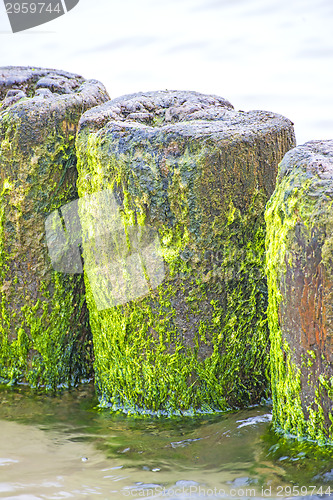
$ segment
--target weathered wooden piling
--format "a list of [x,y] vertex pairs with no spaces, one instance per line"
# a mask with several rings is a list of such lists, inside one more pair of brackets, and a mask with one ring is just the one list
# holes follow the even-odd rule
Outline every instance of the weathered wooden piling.
[[61,385],[72,385],[92,374],[91,349],[82,275],[68,274],[55,271],[52,267],[46,240],[45,221],[50,214],[77,197],[75,139],[77,124],[83,112],[91,107],[106,101],[109,97],[102,84],[94,80],[87,80],[77,75],[50,69],[15,67],[0,68],[0,208],[1,212],[0,235],[0,381],[10,383],[22,381],[34,386],[55,389]]
[[182,413],[209,412],[244,406],[260,401],[267,388],[268,334],[266,314],[267,291],[264,273],[265,206],[274,189],[278,163],[295,144],[292,122],[282,116],[263,111],[237,112],[226,99],[192,92],[161,91],[135,94],[118,98],[85,113],[81,119],[77,138],[79,195],[83,198],[80,214],[83,227],[86,289],[94,342],[96,381],[102,405],[130,412]]
[[273,405],[273,421],[276,428],[299,438],[308,438],[323,443],[328,441],[333,442],[333,241],[332,237],[333,225],[332,207],[333,197],[333,141],[311,141],[290,151],[281,162],[276,189],[268,205],[266,214],[267,228],[267,263],[269,294],[269,320],[271,335],[271,361]]

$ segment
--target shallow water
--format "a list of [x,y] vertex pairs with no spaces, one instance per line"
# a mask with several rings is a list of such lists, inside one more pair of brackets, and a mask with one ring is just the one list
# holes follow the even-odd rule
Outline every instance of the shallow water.
[[138,418],[113,415],[96,408],[97,403],[92,384],[56,396],[38,395],[26,388],[2,388],[0,392],[0,498],[26,500],[76,498],[80,499],[163,498],[183,499],[196,498],[281,498],[290,496],[293,487],[303,495],[333,493],[333,449],[314,447],[308,444],[280,439],[270,431],[271,407],[256,407],[243,411],[205,418],[164,419]]
[[205,93],[214,93],[227,99],[239,110],[261,109],[283,114],[294,122],[298,144],[313,139],[331,139],[333,135],[333,102],[332,98],[333,76],[333,0],[122,0],[80,0],[79,4],[67,14],[49,23],[25,32],[12,34],[2,1],[0,1],[0,65],[32,65],[59,68],[101,80],[106,86],[112,98],[131,92],[164,89],[193,90]]

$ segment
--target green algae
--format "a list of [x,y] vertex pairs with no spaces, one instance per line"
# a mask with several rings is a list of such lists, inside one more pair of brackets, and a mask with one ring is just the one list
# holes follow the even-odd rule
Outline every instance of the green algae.
[[[242,407],[259,402],[269,392],[268,367],[267,287],[264,272],[265,229],[264,210],[268,195],[264,187],[257,187],[257,158],[248,143],[224,141],[223,147],[203,138],[185,138],[175,133],[165,134],[150,128],[146,131],[111,126],[92,133],[83,128],[77,138],[79,196],[83,197],[107,189],[116,194],[125,229],[145,224],[153,226],[158,233],[163,258],[166,265],[166,280],[146,296],[122,305],[112,306],[112,297],[108,309],[98,311],[86,271],[85,276],[87,298],[95,352],[95,378],[101,406],[132,413],[180,414],[209,413]],[[244,163],[247,169],[246,188],[235,193],[235,179],[242,178]],[[292,146],[293,140],[291,136],[284,142],[280,139],[279,147],[286,150]],[[81,214],[83,232],[89,230],[89,221]],[[84,251],[85,262],[90,261],[89,251],[88,247]]]
[[[103,311],[97,311],[87,280],[86,286],[91,328],[94,333],[95,369],[95,378],[101,398],[101,405],[136,413],[144,408],[157,413],[187,414],[196,411],[208,413],[259,402],[266,388],[268,338],[265,312],[267,305],[266,290],[263,275],[256,267],[243,268],[237,277],[228,281],[224,304],[211,298],[220,286],[215,281],[213,293],[208,282],[201,282],[198,276],[198,269],[184,269],[183,259],[174,262],[174,268],[181,269],[169,278],[168,286],[161,286],[150,293],[149,297]],[[184,294],[187,305],[187,320],[191,316],[202,317],[202,305],[210,299],[211,311],[211,320],[198,320],[198,333],[189,346],[187,340],[180,336],[175,325],[173,301],[180,287]],[[257,263],[263,258],[263,248],[258,247]],[[235,256],[235,247],[231,246],[225,252]],[[212,351],[208,358],[202,359],[205,350]],[[241,232],[238,227],[236,235],[240,236]],[[218,277],[224,271],[219,269]]]
[[[279,432],[275,432],[273,427],[269,426],[267,430],[261,437],[261,443],[264,445],[261,453],[261,460],[266,462],[270,461],[281,470],[283,467],[283,480],[289,485],[295,485],[295,491],[289,486],[290,492],[299,495],[304,496],[312,494],[322,495],[326,494],[330,495],[331,473],[333,458],[333,446],[321,446],[317,443],[307,439],[290,439],[289,435],[282,434]],[[317,485],[310,488],[303,487],[306,485]],[[281,474],[277,474],[278,480],[281,481]],[[288,490],[286,488],[283,493],[288,494]]]
[[[1,162],[2,172],[10,172],[10,166],[15,164],[20,165],[20,185],[13,179],[4,179],[1,197],[1,261],[0,265],[1,279],[1,332],[0,375],[2,380],[11,384],[22,380],[33,386],[43,386],[54,391],[60,384],[71,385],[77,383],[79,379],[91,376],[91,351],[86,308],[84,301],[84,286],[82,277],[64,275],[51,271],[50,264],[46,264],[42,272],[42,259],[47,262],[47,248],[38,248],[43,232],[43,220],[47,213],[58,208],[70,199],[76,198],[76,173],[74,164],[68,170],[68,161],[74,155],[74,141],[51,133],[43,145],[34,151],[34,155],[39,157],[39,162],[35,164],[34,157],[28,161],[20,152],[16,142],[17,138],[17,130],[6,126],[6,131],[1,146]],[[31,270],[31,274],[37,271],[39,292],[29,293],[31,282],[28,272],[21,271],[20,278],[10,280],[19,258],[20,271],[23,266],[31,266],[29,251],[33,253],[43,253],[34,258],[39,259],[36,268]],[[53,173],[49,167],[47,187],[34,206],[35,214],[31,213],[29,201],[37,196],[34,191],[39,189],[41,178],[40,172],[48,165],[53,166]],[[6,147],[9,142],[10,148],[6,156]],[[21,279],[27,273],[25,281]],[[56,180],[60,176],[60,183]]]
[[[93,352],[85,296],[83,276],[53,271],[47,247],[45,233],[45,218],[52,212],[77,197],[76,178],[77,178],[75,144],[76,127],[82,112],[90,106],[102,102],[107,96],[101,84],[95,83],[82,84],[77,95],[53,96],[50,91],[45,98],[34,97],[20,100],[13,105],[0,110],[0,165],[1,169],[0,228],[0,300],[1,306],[0,329],[0,381],[11,385],[20,382],[53,391],[61,387],[72,386],[91,377]],[[36,82],[31,86],[27,80],[27,91],[29,95],[33,92]]]
[[[311,273],[308,279],[316,280],[321,268],[328,277],[331,273],[332,260],[328,248],[330,241],[329,235],[332,224],[330,207],[332,203],[329,187],[331,180],[321,181],[320,176],[306,170],[306,158],[300,162],[295,152],[295,157],[285,158],[280,166],[280,174],[276,189],[267,206],[265,217],[267,226],[266,249],[266,265],[269,295],[268,316],[271,346],[270,357],[271,380],[273,403],[273,423],[275,430],[300,439],[306,439],[322,444],[332,444],[333,434],[333,417],[332,412],[333,394],[332,389],[333,377],[329,375],[329,354],[319,353],[322,348],[318,343],[309,350],[304,339],[311,334],[305,327],[299,334],[296,315],[293,332],[286,322],[285,312],[290,300],[290,293],[294,294],[300,282],[297,276],[301,269],[305,279]],[[317,265],[312,268],[308,263],[314,254],[314,247],[319,254]],[[287,272],[293,277],[293,288],[287,288]],[[306,316],[306,310],[299,314]],[[320,319],[318,315],[317,320],[319,325]]]

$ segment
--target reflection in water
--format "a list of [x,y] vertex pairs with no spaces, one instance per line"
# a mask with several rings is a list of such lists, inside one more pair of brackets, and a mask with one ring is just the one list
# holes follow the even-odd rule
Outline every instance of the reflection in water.
[[[333,451],[277,438],[269,430],[270,408],[253,408],[246,411],[205,418],[162,419],[136,418],[114,415],[96,409],[97,401],[91,384],[71,392],[64,392],[61,397],[34,394],[30,389],[20,387],[15,389],[3,388],[0,393],[0,498],[17,498],[21,500],[73,498],[143,498],[206,498],[221,498],[224,491],[227,497],[237,498],[235,491],[241,496],[247,489],[249,498],[262,497],[263,487],[277,493],[279,487],[287,488],[283,497],[288,497],[288,486],[293,482],[305,488],[312,485],[332,487]],[[217,492],[217,496],[207,495],[210,490]]]

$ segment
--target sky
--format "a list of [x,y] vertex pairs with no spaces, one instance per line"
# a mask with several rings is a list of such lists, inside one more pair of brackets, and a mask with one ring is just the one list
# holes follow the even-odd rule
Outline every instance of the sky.
[[108,0],[82,0],[68,13],[46,24],[18,33],[12,34],[3,2],[0,0],[0,65],[39,66],[65,70],[102,81],[112,97],[134,92],[161,89],[190,90],[219,95],[229,100],[237,110],[262,109],[282,114],[294,121],[297,141],[300,145],[308,140],[333,138],[333,0]]

